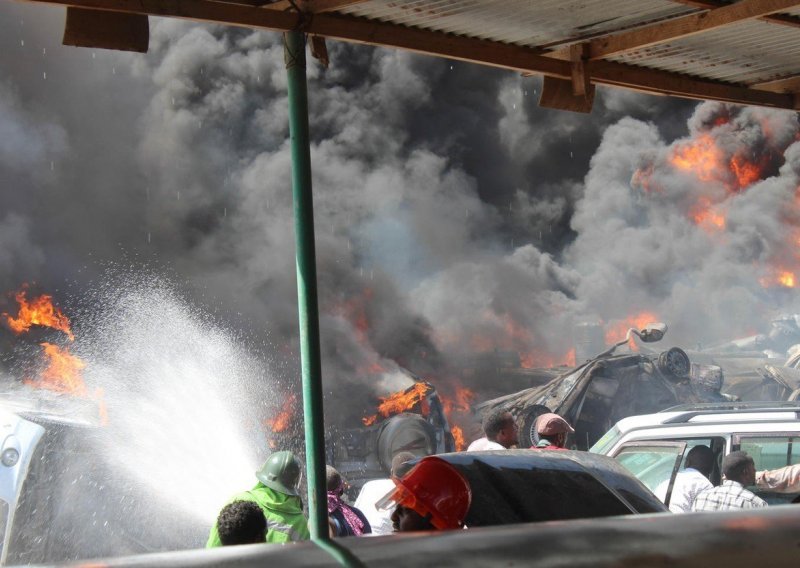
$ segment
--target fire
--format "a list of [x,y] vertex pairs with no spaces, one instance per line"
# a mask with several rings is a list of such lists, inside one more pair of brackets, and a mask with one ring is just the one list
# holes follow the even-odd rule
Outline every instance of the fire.
[[453,425],[451,428],[451,432],[454,438],[456,449],[456,451],[463,451],[466,447],[466,442],[464,436],[463,431],[460,427]]
[[88,390],[81,377],[81,372],[86,366],[85,362],[73,355],[66,349],[50,343],[45,342],[40,344],[43,348],[48,364],[37,380],[26,379],[25,383],[37,388],[41,388],[57,392],[72,394],[81,397],[88,397]]
[[412,386],[402,391],[396,392],[391,394],[387,397],[380,397],[381,402],[378,406],[378,414],[371,415],[362,419],[362,422],[367,426],[371,425],[375,423],[379,415],[386,417],[412,409],[418,404],[422,405],[423,415],[426,408],[425,399],[432,387],[425,382],[417,382]]
[[75,336],[71,332],[69,319],[52,303],[52,296],[44,294],[28,302],[25,289],[15,293],[15,298],[20,307],[16,318],[11,317],[8,313],[3,313],[10,328],[17,334],[28,332],[32,326],[36,325],[50,328],[64,332],[73,341]]
[[[22,382],[34,388],[47,390],[95,400],[98,406],[98,412],[101,424],[108,424],[108,414],[101,388],[90,393],[82,377],[82,372],[86,365],[84,361],[71,353],[67,347],[63,347],[44,341],[41,345],[46,364],[36,379],[26,378]],[[15,298],[20,307],[16,319],[5,312],[3,315],[14,334],[27,333],[34,325],[51,328],[63,332],[71,342],[75,339],[70,327],[70,322],[60,309],[54,306],[51,295],[43,294],[29,302],[25,289],[28,285],[23,285],[23,289],[16,293]]]
[[681,144],[675,150],[670,161],[677,169],[693,172],[701,181],[712,181],[719,165],[722,161],[722,154],[709,134],[702,134],[695,140]]
[[281,409],[275,417],[265,420],[265,424],[275,433],[285,431],[288,427],[295,409],[296,401],[296,395],[292,392],[284,401],[281,407]]
[[717,211],[709,199],[705,197],[701,197],[691,209],[689,214],[696,224],[704,228],[709,231],[716,231],[725,229],[726,224],[726,220],[725,216]]
[[748,161],[742,156],[737,155],[730,159],[730,164],[731,168],[736,178],[739,189],[743,189],[751,185],[762,177],[761,168],[757,165]]
[[651,312],[644,311],[629,317],[623,320],[616,320],[613,324],[609,324],[606,329],[605,340],[607,344],[613,344],[623,340],[625,337],[629,328],[641,329],[650,323],[658,321],[658,317]]
[[796,273],[793,271],[779,268],[770,275],[762,278],[759,281],[762,287],[768,288],[778,286],[786,288],[795,288],[797,284],[798,280]]

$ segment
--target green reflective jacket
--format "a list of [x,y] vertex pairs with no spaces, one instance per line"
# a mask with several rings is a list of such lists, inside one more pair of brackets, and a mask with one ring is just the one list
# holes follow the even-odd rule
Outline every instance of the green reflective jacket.
[[[259,482],[254,488],[248,491],[236,495],[229,501],[253,501],[261,507],[267,519],[268,531],[267,542],[278,543],[306,540],[310,538],[307,521],[302,511],[302,506],[300,498],[296,496],[291,496],[272,490]],[[222,546],[215,523],[210,532],[206,548]]]

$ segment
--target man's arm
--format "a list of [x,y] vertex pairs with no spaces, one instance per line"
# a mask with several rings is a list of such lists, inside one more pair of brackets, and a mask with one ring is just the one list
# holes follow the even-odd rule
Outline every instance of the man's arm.
[[756,477],[756,484],[759,489],[768,490],[781,493],[793,493],[800,492],[800,464],[796,464],[773,470],[768,470],[757,472]]

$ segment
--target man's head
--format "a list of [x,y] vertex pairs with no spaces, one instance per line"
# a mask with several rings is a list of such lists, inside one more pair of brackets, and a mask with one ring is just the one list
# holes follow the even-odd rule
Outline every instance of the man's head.
[[722,466],[723,473],[726,479],[736,481],[745,486],[755,485],[755,475],[756,471],[753,459],[745,451],[736,451],[729,454],[723,459]]
[[411,462],[417,458],[416,454],[406,451],[397,453],[393,458],[391,466],[391,476],[397,478],[402,478],[412,467]]
[[258,505],[251,501],[234,501],[223,508],[219,514],[217,521],[217,529],[222,545],[232,545],[262,543],[266,541],[267,529],[267,523],[264,513]]
[[695,469],[708,478],[712,472],[715,460],[714,452],[707,446],[703,445],[699,445],[694,447],[688,452],[685,463],[685,467]]
[[256,473],[258,480],[267,487],[274,490],[287,495],[297,496],[299,493],[299,488],[301,476],[301,465],[299,461],[290,451],[279,451],[270,455],[262,466]]
[[438,457],[430,456],[423,459],[417,464],[403,477],[394,479],[396,487],[375,504],[377,509],[386,509],[395,504],[396,508],[391,517],[395,530],[401,532],[438,529],[443,530],[457,529],[463,526],[471,501],[471,489],[465,478],[450,464]]
[[326,468],[326,490],[333,493],[340,494],[348,487],[345,481],[337,470],[331,466],[327,465]]
[[536,431],[539,436],[545,438],[554,445],[562,448],[566,446],[567,438],[569,433],[574,433],[575,431],[567,421],[559,415],[552,413],[546,413],[541,415],[536,419],[535,426]]
[[486,435],[487,439],[495,442],[506,448],[508,448],[517,443],[518,433],[515,421],[511,413],[506,410],[498,409],[491,412],[484,417],[483,424],[483,429]]

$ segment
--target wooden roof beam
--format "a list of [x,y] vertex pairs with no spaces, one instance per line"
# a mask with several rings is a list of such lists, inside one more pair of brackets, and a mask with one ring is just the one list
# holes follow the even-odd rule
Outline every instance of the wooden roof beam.
[[[294,3],[302,10],[316,14],[338,10],[352,5],[365,2],[367,0],[295,0]],[[277,0],[277,1],[264,5],[263,8],[273,10],[287,10],[295,8],[289,0]]]
[[624,32],[595,39],[588,42],[589,46],[590,60],[595,60],[700,33],[724,26],[760,17],[779,11],[800,6],[800,0],[740,0],[732,4],[728,4],[700,13],[686,15],[662,22]]
[[[428,55],[443,57],[531,74],[538,74],[572,81],[574,65],[570,62],[544,56],[530,48],[391,24],[338,14],[318,14],[307,22],[306,33],[331,39],[369,45],[399,48]],[[623,87],[644,92],[696,99],[709,99],[741,104],[794,109],[795,101],[792,95],[752,89],[606,61],[594,61],[586,67],[588,82]],[[24,0],[33,3],[52,4],[167,17],[277,31],[289,31],[303,24],[300,14],[204,0]]]
[[750,85],[751,88],[761,90],[778,93],[800,93],[800,75],[795,75],[771,81],[754,84]]
[[[757,18],[765,22],[793,27],[800,27],[800,17],[794,16],[787,14],[770,14]],[[699,8],[718,8],[726,5],[726,3],[720,0],[671,0],[674,2]]]

